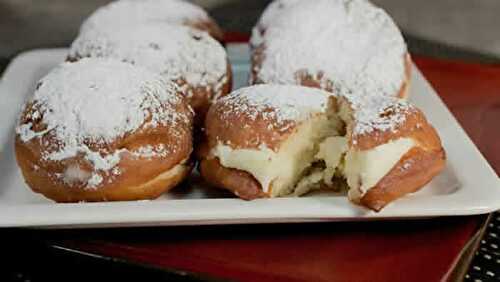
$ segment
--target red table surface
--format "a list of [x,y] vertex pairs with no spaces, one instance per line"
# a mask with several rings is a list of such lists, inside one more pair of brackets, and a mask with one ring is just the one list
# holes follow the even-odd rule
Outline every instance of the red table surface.
[[[75,238],[73,232],[53,244],[58,246],[84,252],[119,258],[160,267],[180,269],[204,274],[213,277],[243,281],[440,281],[449,279],[461,251],[484,221],[485,216],[471,216],[407,221],[298,224],[179,227],[85,231]],[[417,57],[416,63],[498,173],[500,169],[500,125],[500,68]]]

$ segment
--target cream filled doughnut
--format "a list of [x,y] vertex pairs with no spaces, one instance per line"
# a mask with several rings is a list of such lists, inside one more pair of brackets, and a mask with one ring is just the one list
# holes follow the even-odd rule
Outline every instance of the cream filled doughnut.
[[406,45],[400,31],[387,13],[365,0],[276,0],[270,4],[253,30],[251,39],[252,51],[252,66],[251,83],[296,84],[320,88],[331,92],[362,88],[367,89],[363,93],[395,97],[406,97],[410,80],[411,62]]
[[94,29],[80,34],[78,38],[73,42],[69,54],[69,60],[73,61],[83,57],[106,58],[111,58],[141,66],[160,74],[166,78],[174,80],[181,86],[191,105],[201,120],[213,100],[230,92],[231,84],[231,70],[225,50],[221,45],[206,33],[188,27],[165,24],[152,24],[148,23],[113,29],[106,29],[100,30]]
[[176,85],[145,69],[117,61],[100,59],[83,59],[74,63],[65,63],[56,68],[38,82],[35,92],[22,111],[19,123],[16,128],[15,148],[17,161],[27,184],[35,191],[57,202],[106,201],[152,199],[175,186],[191,172],[192,133],[193,113],[182,95],[178,93]]
[[350,200],[377,211],[396,199],[421,188],[442,170],[446,158],[438,135],[419,110],[406,102],[395,98],[381,96],[359,95],[333,96],[327,92],[309,87],[278,85],[257,85],[238,90],[219,100],[211,107],[206,119],[206,142],[198,154],[202,157],[200,168],[202,176],[213,185],[227,189],[244,199],[293,195],[301,195],[315,189],[348,187]]
[[218,41],[223,42],[223,32],[214,20],[202,8],[184,0],[118,0],[110,3],[98,9],[94,12],[85,20],[80,29],[81,33],[94,29],[102,30],[103,29],[112,29],[125,27],[145,23],[168,23],[176,25],[186,25],[207,32]]

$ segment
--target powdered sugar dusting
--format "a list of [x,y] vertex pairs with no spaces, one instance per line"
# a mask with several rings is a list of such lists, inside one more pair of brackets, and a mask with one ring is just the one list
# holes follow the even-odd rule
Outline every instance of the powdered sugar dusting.
[[320,84],[324,86],[330,83],[345,88],[351,88],[360,84],[371,90],[367,93],[378,95],[397,96],[404,80],[406,47],[403,37],[392,19],[381,9],[377,8],[365,0],[278,0],[272,3],[253,32],[252,45],[265,44],[265,55],[260,69],[257,70],[257,80],[265,83],[298,84],[297,71],[305,71],[312,75],[323,74]]
[[139,148],[132,152],[135,157],[140,158],[146,158],[159,157],[157,156],[163,157],[167,156],[170,152],[169,153],[169,148],[167,147],[163,144],[159,144],[154,146],[151,145],[147,145]]
[[150,71],[127,64],[111,60],[83,59],[76,63],[65,63],[56,68],[40,81],[33,97],[28,101],[29,109],[22,117],[16,131],[21,141],[27,142],[37,138],[41,143],[44,137],[53,135],[54,144],[45,144],[42,159],[50,161],[61,161],[81,154],[93,167],[94,171],[86,185],[90,188],[97,186],[103,179],[100,173],[116,172],[115,166],[120,162],[121,154],[127,149],[108,150],[109,144],[131,132],[140,128],[153,128],[161,125],[174,126],[179,123],[188,123],[190,118],[189,114],[177,112],[174,108],[185,100],[178,96],[176,86]]
[[354,121],[353,131],[352,134],[357,135],[368,134],[374,131],[394,131],[401,125],[405,123],[408,114],[415,110],[414,106],[413,106],[404,100],[396,98],[383,96],[365,95],[358,93],[352,93],[350,94],[344,94],[351,107]]
[[252,30],[252,35],[250,40],[250,44],[254,47],[264,43],[264,37],[262,36],[265,31],[266,30],[273,25],[275,20],[277,21],[277,18],[284,15],[283,11],[284,12],[296,6],[299,2],[304,0],[289,0],[285,1],[277,0],[270,3],[266,8],[262,14],[256,26]]
[[206,33],[188,27],[165,24],[141,24],[112,30],[106,29],[95,29],[84,32],[73,42],[70,52],[70,57],[97,57],[112,58],[145,67],[170,79],[181,79],[196,87],[215,87],[216,96],[226,81],[227,63],[226,52],[220,44]]
[[233,92],[229,95],[218,100],[226,106],[226,114],[233,114],[244,115],[255,121],[259,116],[268,121],[274,128],[283,129],[282,126],[288,122],[299,122],[308,118],[314,113],[326,112],[328,105],[328,98],[330,94],[321,90],[317,89],[288,85],[254,85],[256,86],[245,87]]
[[103,181],[103,177],[101,175],[97,174],[93,174],[91,178],[87,181],[87,186],[90,188],[95,188]]
[[183,0],[123,0],[113,2],[96,10],[81,26],[81,32],[86,32],[93,29],[114,29],[118,27],[133,26],[141,23],[156,22],[164,22],[174,24],[183,24],[197,20],[207,21],[209,18],[207,14],[202,8]]
[[415,165],[415,160],[413,159],[408,159],[401,165],[400,169],[401,171],[405,171],[410,169],[411,167]]

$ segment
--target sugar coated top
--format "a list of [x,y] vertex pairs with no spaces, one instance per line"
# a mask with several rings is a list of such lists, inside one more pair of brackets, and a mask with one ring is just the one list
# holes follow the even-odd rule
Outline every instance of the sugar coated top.
[[225,114],[238,115],[243,115],[254,120],[260,116],[271,124],[273,128],[279,128],[283,125],[291,121],[297,123],[309,118],[311,114],[325,112],[328,106],[328,101],[330,94],[322,90],[317,89],[291,85],[263,85],[251,86],[239,89],[226,96],[219,99],[219,103],[225,104]]
[[344,96],[349,103],[352,110],[353,124],[352,132],[353,136],[360,135],[369,134],[375,131],[384,132],[397,130],[397,128],[403,125],[406,121],[407,116],[416,109],[412,104],[404,100],[392,97],[367,95],[356,93],[344,94]]
[[184,26],[176,26],[168,24],[153,24],[149,23],[115,29],[93,30],[81,33],[71,46],[69,57],[97,57],[112,58],[142,66],[172,80],[182,79],[191,85],[197,87],[220,86],[226,81],[227,63],[226,52],[220,44],[206,33]]
[[365,0],[278,0],[271,3],[254,29],[251,42],[254,47],[262,44],[265,48],[264,58],[256,74],[261,81],[269,83],[297,84],[297,72],[304,71],[313,76],[322,74],[321,83],[330,83],[342,89],[351,89],[360,85],[374,95],[397,96],[405,78],[405,57],[407,53],[406,45],[400,31],[387,13]]
[[197,20],[208,20],[208,15],[202,8],[183,0],[119,0],[111,3],[96,10],[81,26],[81,32],[85,32],[92,29],[103,29],[135,25],[139,23],[154,22],[165,22],[175,24],[183,24]]

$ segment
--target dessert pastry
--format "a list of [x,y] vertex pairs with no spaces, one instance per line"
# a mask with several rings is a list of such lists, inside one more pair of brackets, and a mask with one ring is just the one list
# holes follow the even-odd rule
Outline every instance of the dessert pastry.
[[406,97],[410,81],[411,61],[405,42],[398,28],[386,12],[365,0],[276,0],[270,4],[253,30],[251,39],[252,53],[252,70],[250,80],[252,84],[264,83],[285,84],[296,84],[323,89],[332,92],[342,89],[353,89],[362,87],[366,89],[377,89],[377,94],[395,97]]
[[190,27],[208,32],[213,37],[220,42],[223,42],[223,32],[217,24],[207,13],[203,8],[183,0],[122,0],[112,2],[98,9],[87,18],[82,25],[80,30],[82,33],[92,29],[113,29],[117,27],[121,28],[143,23],[168,23],[178,25],[186,25]]
[[191,172],[192,133],[193,113],[182,95],[178,93],[174,84],[147,70],[122,62],[100,59],[83,59],[75,63],[65,63],[53,70],[38,82],[35,92],[23,109],[16,131],[15,150],[17,161],[27,184],[35,191],[57,202],[102,201],[153,199],[175,186]]
[[231,89],[231,70],[225,50],[221,45],[206,33],[188,27],[157,23],[153,24],[148,23],[113,29],[94,29],[80,34],[71,47],[68,58],[71,62],[86,57],[111,58],[141,66],[158,73],[169,79],[174,79],[183,88],[182,92],[186,94],[190,104],[199,116],[197,119],[202,120],[212,100],[229,93]]
[[209,183],[229,190],[243,199],[300,195],[315,189],[325,188],[338,189],[348,185],[350,200],[376,211],[380,210],[389,203],[409,193],[417,191],[443,169],[445,162],[445,154],[436,131],[426,120],[422,112],[405,101],[396,98],[355,93],[343,96],[334,96],[322,90],[300,86],[282,85],[256,85],[238,90],[218,100],[209,110],[206,120],[206,142],[197,154],[202,158],[200,166],[201,174]]

